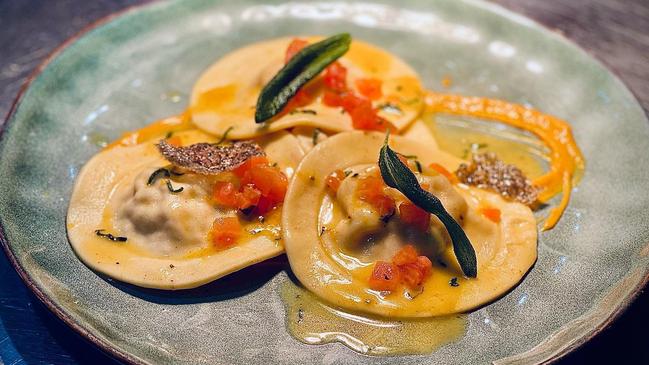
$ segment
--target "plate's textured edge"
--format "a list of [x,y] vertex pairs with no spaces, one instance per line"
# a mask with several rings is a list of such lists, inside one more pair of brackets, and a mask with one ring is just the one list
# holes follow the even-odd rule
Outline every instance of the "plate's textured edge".
[[[8,242],[0,219],[0,243],[9,261],[25,284],[47,308],[82,337],[99,347],[103,351],[121,361],[130,363],[148,365],[143,360],[119,349],[111,343],[100,338],[80,325],[42,291],[32,279],[18,261]],[[107,15],[88,24],[57,47],[39,64],[25,80],[21,86],[6,116],[0,125],[0,143],[10,120],[20,104],[25,93],[33,82],[51,62],[70,46],[85,35],[123,15],[142,9],[158,2],[154,0],[144,0],[144,3],[130,6],[116,12]],[[614,80],[632,97],[644,112],[635,94],[620,78],[616,72],[608,67],[592,54],[561,33],[551,29],[533,19],[505,8],[497,4],[482,0],[464,0],[475,6],[480,7],[526,26],[548,31],[557,40],[580,52],[595,62],[612,75]],[[554,353],[549,357],[534,364],[551,364],[555,363],[601,333],[626,311],[631,304],[645,287],[649,285],[649,268],[644,268],[644,279],[639,281],[635,288],[629,291],[630,293],[612,313],[600,323],[592,328],[591,332],[562,348],[556,348]],[[542,341],[538,346],[526,352],[511,356],[523,355],[543,345]],[[577,319],[589,314],[587,313]]]
[[[1,218],[0,221],[0,243],[10,263],[16,271],[23,282],[44,305],[61,320],[84,339],[92,343],[106,353],[123,362],[146,365],[141,359],[119,349],[108,342],[100,338],[80,325],[57,304],[48,297],[37,285],[18,261],[8,242]],[[20,104],[25,93],[33,82],[51,62],[55,59],[66,49],[88,33],[125,14],[130,13],[155,3],[151,0],[144,0],[144,3],[130,6],[102,17],[88,24],[71,36],[49,53],[41,63],[26,77],[0,126],[0,141],[1,143],[10,120]]]

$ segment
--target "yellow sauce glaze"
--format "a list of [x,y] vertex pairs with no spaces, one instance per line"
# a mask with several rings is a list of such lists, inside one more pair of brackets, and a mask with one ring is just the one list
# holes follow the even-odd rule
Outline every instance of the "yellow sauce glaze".
[[539,197],[540,202],[546,202],[561,191],[562,198],[558,206],[553,208],[544,224],[543,229],[547,230],[553,228],[559,220],[569,201],[573,184],[578,182],[585,166],[585,162],[581,153],[574,140],[569,123],[560,119],[527,107],[500,100],[429,92],[426,98],[427,112],[453,114],[471,116],[494,120],[527,130],[538,136],[550,149],[550,171],[544,175],[534,179],[533,183],[543,189]]
[[160,139],[164,138],[168,133],[172,133],[189,130],[195,128],[190,119],[189,114],[190,113],[184,112],[179,115],[162,119],[152,123],[140,129],[124,133],[121,137],[106,146],[105,150],[111,149],[117,146],[133,146],[151,140],[155,138]]
[[422,118],[435,136],[441,149],[465,160],[469,160],[472,154],[477,153],[494,152],[498,158],[521,169],[528,178],[535,179],[543,175],[547,170],[549,156],[542,142],[538,140],[530,141],[534,136],[528,137],[521,134],[508,133],[505,137],[503,131],[483,131],[470,124],[463,125],[459,122],[438,120],[432,115],[425,114]]
[[428,354],[449,343],[458,340],[466,333],[467,315],[455,315],[422,319],[389,319],[371,316],[366,314],[355,314],[338,309],[324,303],[309,291],[287,279],[281,286],[281,296],[286,307],[286,323],[289,333],[299,341],[309,344],[320,344],[339,342],[359,353],[369,355],[379,355]]

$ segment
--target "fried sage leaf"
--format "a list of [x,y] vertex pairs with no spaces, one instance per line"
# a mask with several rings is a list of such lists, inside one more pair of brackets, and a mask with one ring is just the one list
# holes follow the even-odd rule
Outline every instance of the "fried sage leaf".
[[428,191],[422,189],[414,173],[404,164],[400,160],[397,154],[388,145],[388,135],[385,140],[384,144],[380,151],[379,162],[380,171],[384,181],[389,186],[398,190],[402,193],[413,203],[422,209],[438,217],[446,228],[452,240],[454,252],[460,266],[464,274],[468,277],[477,277],[477,261],[474,249],[465,233],[461,227],[445,209],[439,199]]
[[302,86],[315,77],[328,66],[348,51],[351,41],[351,36],[347,33],[342,33],[305,47],[293,57],[289,61],[271,80],[262,90],[257,101],[255,116],[255,123],[262,123],[270,119],[279,113]]
[[158,149],[165,159],[175,165],[197,173],[209,175],[231,170],[239,166],[253,156],[264,156],[265,154],[261,147],[255,143],[247,141],[237,141],[227,145],[216,145],[208,143],[199,143],[184,147],[177,147],[170,144],[166,140],[161,140],[157,145]]

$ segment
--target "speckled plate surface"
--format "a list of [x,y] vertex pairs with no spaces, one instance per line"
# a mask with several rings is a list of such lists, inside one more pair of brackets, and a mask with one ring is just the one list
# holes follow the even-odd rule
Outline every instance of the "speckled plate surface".
[[[489,4],[470,0],[401,1],[399,6],[382,3],[283,3],[240,1],[184,1],[157,3],[132,10],[99,25],[56,53],[23,91],[4,126],[0,147],[0,221],[5,251],[26,283],[58,316],[90,340],[122,360],[137,363],[230,363],[263,364],[345,363],[349,364],[544,363],[558,358],[596,334],[624,308],[647,279],[649,264],[649,196],[645,189],[649,178],[649,129],[645,115],[631,93],[606,68],[567,41],[524,18]],[[587,161],[587,171],[557,229],[540,234],[538,262],[522,284],[498,301],[470,314],[467,335],[429,355],[392,358],[372,358],[359,355],[339,344],[312,346],[295,341],[285,330],[285,313],[278,289],[287,278],[281,259],[254,267],[254,282],[246,275],[234,275],[191,292],[171,293],[137,289],[96,275],[76,258],[67,241],[64,218],[75,175],[104,140],[184,109],[191,85],[203,69],[226,52],[253,41],[290,34],[328,34],[343,31],[391,50],[413,65],[429,88],[438,88],[445,75],[453,76],[452,92],[501,98],[530,105],[570,121]]]

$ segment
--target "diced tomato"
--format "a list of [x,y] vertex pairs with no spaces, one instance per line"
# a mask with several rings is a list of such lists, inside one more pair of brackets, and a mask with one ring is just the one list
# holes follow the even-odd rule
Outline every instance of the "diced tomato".
[[242,187],[241,191],[237,193],[237,199],[238,209],[246,209],[252,206],[257,206],[261,198],[262,194],[258,189],[251,185],[246,185]]
[[234,188],[234,184],[219,183],[215,184],[213,195],[216,203],[229,207],[240,209],[245,209],[255,206],[254,213],[263,215],[283,201],[288,185],[288,179],[278,168],[270,165],[265,157],[261,156],[256,156],[249,159],[240,166],[233,170],[234,175],[239,179],[240,187],[238,190]]
[[481,208],[480,211],[484,216],[490,220],[495,223],[499,223],[501,220],[501,212],[499,209],[495,208]]
[[235,244],[242,234],[242,228],[237,217],[224,217],[215,219],[210,233],[210,237],[212,242],[216,248],[221,249],[227,248]]
[[328,188],[334,193],[336,193],[341,184],[345,177],[345,172],[339,169],[335,171],[326,177],[325,182]]
[[439,173],[444,176],[452,183],[457,183],[459,182],[458,178],[454,174],[450,172],[445,168],[441,165],[436,163],[432,163],[428,166],[433,169]]
[[257,205],[254,210],[253,213],[262,216],[269,212],[279,203],[267,197],[262,195],[259,200]]
[[214,201],[218,204],[227,207],[234,208],[238,208],[238,201],[237,196],[238,190],[232,182],[223,181],[219,181],[214,185],[213,190],[212,196]]
[[292,41],[289,45],[286,50],[285,57],[285,63],[288,63],[289,60],[298,53],[305,47],[309,44],[306,40],[298,39],[300,38],[296,38],[292,40]]
[[414,263],[417,261],[418,253],[415,247],[409,244],[410,245],[406,245],[402,248],[393,256],[392,261],[395,265],[399,266]]
[[400,218],[402,222],[410,226],[414,227],[422,232],[427,232],[430,228],[430,219],[431,215],[427,212],[409,201],[405,201],[399,205]]
[[395,201],[389,196],[384,193],[385,184],[380,176],[368,176],[359,180],[358,190],[357,192],[359,199],[367,202],[373,206],[378,212],[381,217],[392,215],[395,211]]
[[240,178],[245,174],[245,172],[258,166],[268,165],[268,161],[266,157],[262,156],[253,156],[247,160],[242,164],[236,168],[232,170],[235,175]]
[[[396,132],[396,128],[388,121],[378,115],[376,111],[372,106],[370,101],[366,99],[360,99],[363,101],[353,100],[351,98],[347,98],[343,101],[343,105],[349,114],[352,120],[352,124],[355,129],[383,131],[389,130],[392,132]],[[345,107],[345,105],[347,100],[352,100],[348,104],[356,106],[352,108]],[[359,99],[361,98],[355,97],[353,97]]]
[[382,80],[374,78],[369,79],[357,79],[355,82],[356,87],[360,93],[362,95],[372,100],[376,100],[382,97],[382,89],[381,91],[382,84]]
[[325,90],[322,98],[322,102],[326,105],[330,107],[338,107],[342,106],[342,97],[340,94],[327,90]]
[[415,262],[404,265],[398,266],[402,283],[409,287],[414,288],[420,286],[429,274],[432,267],[432,264],[428,258],[424,256],[419,256]]
[[413,245],[406,245],[396,253],[392,260],[399,270],[401,282],[410,287],[416,287],[422,284],[425,279],[430,275],[432,267],[431,261],[425,256],[419,256],[416,249]]
[[326,68],[324,72],[323,81],[325,85],[329,90],[340,93],[347,90],[346,80],[347,76],[347,70],[341,63],[336,61],[331,64]]
[[400,284],[404,284],[409,287],[414,288],[420,286],[431,273],[432,267],[431,261],[425,256],[419,256],[417,251],[413,245],[406,245],[394,255],[391,263],[382,261],[376,261],[373,272],[369,280],[369,288],[382,291],[394,291]]
[[400,281],[399,271],[397,267],[391,263],[383,261],[376,261],[372,274],[369,280],[369,287],[374,290],[381,291],[392,291],[398,288]]
[[426,256],[419,256],[418,255],[416,265],[417,263],[418,268],[422,271],[424,278],[426,278],[431,275],[432,267],[432,263],[430,259]]
[[280,170],[267,165],[265,166],[257,166],[256,168],[248,170],[241,179],[241,183],[244,185],[252,185],[262,193],[260,194],[275,203],[283,202],[285,196],[288,184],[288,179]]

